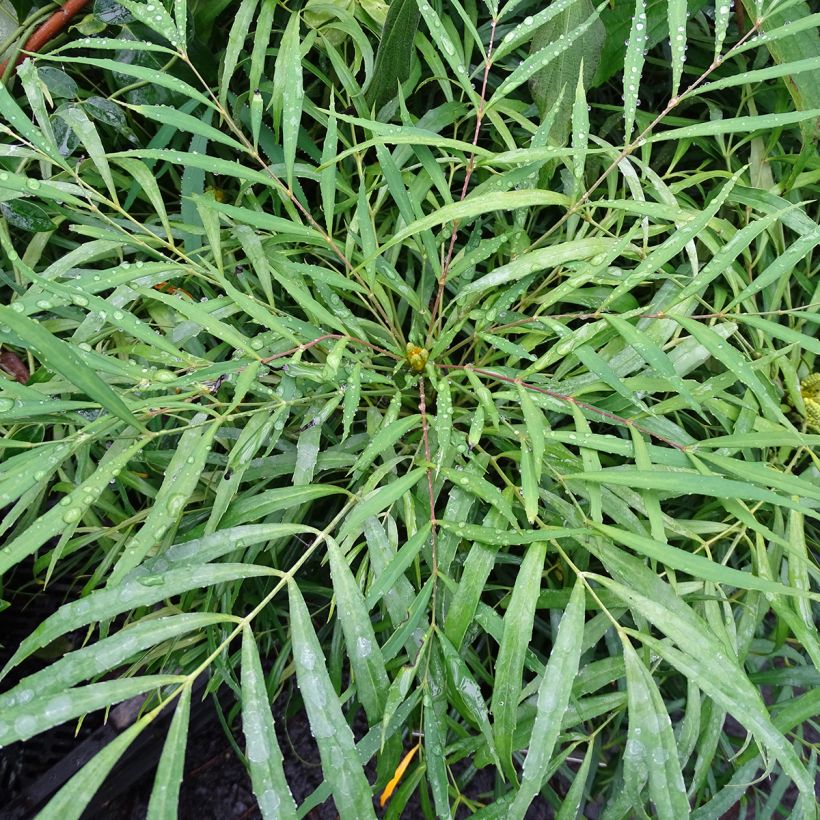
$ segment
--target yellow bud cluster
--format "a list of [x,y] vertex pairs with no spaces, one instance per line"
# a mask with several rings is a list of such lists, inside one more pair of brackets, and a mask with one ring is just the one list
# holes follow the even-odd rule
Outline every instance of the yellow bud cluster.
[[815,373],[805,378],[801,383],[801,392],[805,408],[807,425],[820,430],[820,373]]
[[427,363],[429,354],[427,350],[407,342],[406,349],[406,357],[408,362],[413,370],[418,373],[423,371]]

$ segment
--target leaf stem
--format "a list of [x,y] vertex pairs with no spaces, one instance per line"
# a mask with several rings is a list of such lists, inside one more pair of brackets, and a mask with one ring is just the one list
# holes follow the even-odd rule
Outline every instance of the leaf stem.
[[[425,347],[429,347],[440,316],[445,288],[450,266],[452,261],[459,224],[459,220],[454,220],[447,251],[442,266],[442,271],[438,283],[438,289],[432,309]],[[485,111],[486,94],[489,72],[492,65],[492,61],[496,28],[498,20],[493,16],[491,24],[488,49],[485,61],[483,76],[472,143],[473,147],[477,146]],[[476,161],[476,154],[472,153],[468,162],[460,195],[459,201],[463,201],[466,197],[469,185]]]
[[[432,570],[435,579],[438,575],[437,552],[437,520],[435,512],[435,503],[431,463],[431,454],[429,440],[429,426],[426,411],[426,396],[424,384],[424,378],[422,374],[419,379],[419,411],[421,418],[427,481],[428,489],[428,497],[430,512],[431,534]],[[431,611],[435,614],[435,600]],[[434,582],[433,594],[435,595],[435,580]]]
[[755,34],[763,23],[763,19],[758,19],[750,30],[729,50],[725,56],[717,56],[703,74],[699,77],[681,94],[672,96],[664,109],[655,118],[633,141],[623,148],[611,163],[573,205],[569,207],[562,217],[555,222],[552,227],[543,234],[528,247],[525,252],[531,251],[537,248],[583,206],[590,198],[592,194],[608,177],[621,161],[632,154],[635,150],[642,145],[649,134],[661,121],[685,99],[689,97],[710,75],[717,68],[731,55],[733,50],[741,46]]
[[632,419],[614,414],[569,395],[530,384],[519,378],[514,378],[492,371],[468,365],[461,365],[437,363],[434,365],[442,369],[470,371],[502,382],[520,386],[524,388],[579,407],[602,417],[619,425],[633,428],[645,434],[655,438],[680,451],[687,452],[687,447],[647,428]]

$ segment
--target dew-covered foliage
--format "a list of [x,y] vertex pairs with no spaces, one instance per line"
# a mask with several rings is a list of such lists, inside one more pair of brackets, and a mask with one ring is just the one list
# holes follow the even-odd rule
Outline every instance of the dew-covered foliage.
[[[59,579],[71,594],[7,653],[0,696],[0,745],[6,746],[138,696],[141,715],[59,790],[41,817],[76,818],[138,735],[172,712],[147,815],[176,817],[191,715],[204,688],[219,698],[264,818],[331,817],[628,818],[815,817],[820,660],[817,630],[820,404],[818,320],[820,18],[804,0],[612,0],[415,0],[277,3],[273,0],[95,0],[72,26],[28,56],[20,48],[56,4],[0,2],[5,67],[0,93],[0,477],[2,606],[17,611]],[[288,718],[309,722],[323,783],[310,794],[291,789],[283,727]]]

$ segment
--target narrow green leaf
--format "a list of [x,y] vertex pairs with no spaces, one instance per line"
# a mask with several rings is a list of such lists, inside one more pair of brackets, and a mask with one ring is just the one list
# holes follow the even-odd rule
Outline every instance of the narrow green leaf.
[[512,762],[512,744],[518,706],[521,691],[525,652],[532,636],[534,614],[538,596],[547,546],[545,542],[536,542],[529,547],[519,568],[508,609],[504,619],[504,630],[498,654],[495,672],[495,683],[492,696],[491,709],[495,720],[493,729],[500,760],[504,771],[511,781],[515,782],[517,778]]
[[517,527],[517,523],[509,501],[499,492],[498,488],[471,470],[467,469],[459,470],[452,468],[443,468],[440,473],[455,486],[463,491],[471,493],[481,500],[489,504],[502,514],[513,527]]
[[452,817],[449,799],[447,764],[445,754],[447,730],[445,719],[446,713],[446,706],[439,695],[444,691],[445,685],[443,665],[433,645],[431,649],[426,683],[423,693],[423,709],[424,751],[427,769],[427,777],[437,817],[441,820],[448,820]]
[[[364,532],[367,543],[369,558],[376,578],[380,577],[396,556],[397,550],[384,528],[377,518],[373,517],[366,522]],[[401,623],[405,621],[415,595],[415,591],[409,580],[400,573],[394,583],[385,591],[384,598],[386,608],[394,628],[398,628]]]
[[528,521],[531,525],[537,516],[539,503],[539,483],[535,472],[534,457],[529,443],[522,439],[520,447],[520,463],[521,491],[524,503],[525,513]]
[[246,756],[254,792],[261,813],[265,820],[295,820],[297,816],[296,806],[286,781],[283,766],[283,758],[276,735],[265,679],[254,635],[248,626],[243,629],[241,686],[242,692],[242,724],[246,742]]
[[[585,85],[589,84],[596,69],[605,32],[599,18],[599,13],[589,0],[576,0],[554,18],[541,27],[533,41],[530,55],[502,81],[488,102],[488,108],[492,109],[523,83],[532,79],[533,96],[542,114],[546,113],[558,99],[562,89],[569,84],[570,92],[563,97],[567,112],[571,103],[572,90],[576,84],[583,62],[585,75],[584,79]],[[569,131],[569,119],[563,111],[556,119],[556,126],[562,130],[556,136],[556,141],[563,144]]]
[[333,538],[326,539],[338,614],[345,638],[349,659],[358,697],[364,708],[371,725],[377,725],[382,717],[389,683],[380,646],[377,641],[364,596],[343,554]]
[[540,790],[545,778],[561,728],[561,723],[568,706],[573,684],[578,671],[583,634],[585,609],[584,582],[579,578],[574,585],[570,599],[561,621],[539,689],[536,715],[522,774],[522,780],[509,811],[510,818],[523,818],[534,797]]
[[80,820],[86,807],[111,771],[131,744],[150,722],[146,716],[117,736],[80,769],[57,793],[37,816],[38,820],[50,820],[55,817],[64,820]]
[[608,569],[641,589],[642,593],[604,576],[595,576],[596,580],[614,592],[676,643],[683,651],[641,633],[638,637],[685,675],[696,682],[699,688],[730,712],[778,759],[803,793],[812,794],[812,780],[789,743],[773,725],[759,693],[735,659],[727,656],[726,646],[716,638],[706,622],[691,610],[670,587],[639,561],[602,544],[593,546],[589,542],[586,547],[602,558]]
[[115,586],[130,571],[142,562],[151,549],[157,547],[170,528],[177,524],[189,499],[195,491],[217,432],[221,424],[221,419],[204,427],[204,413],[194,417],[191,425],[182,435],[165,472],[164,479],[148,515],[139,531],[126,544],[123,552],[109,577],[109,586]]
[[461,579],[448,609],[444,629],[446,636],[456,649],[460,649],[468,628],[474,620],[477,608],[486,583],[495,562],[496,551],[477,540],[472,546],[464,562],[464,567]]
[[252,95],[258,92],[264,70],[267,51],[270,46],[272,26],[277,5],[275,0],[263,0],[259,13],[254,33],[249,74],[249,90]]
[[696,214],[685,224],[681,226],[664,242],[649,253],[634,270],[628,272],[617,286],[612,289],[598,309],[602,310],[653,275],[678,254],[703,231],[725,203],[743,171],[743,168],[732,176],[704,209]]
[[183,678],[173,675],[148,675],[139,677],[105,681],[69,690],[58,695],[43,696],[15,706],[6,716],[10,720],[0,728],[0,742],[4,747],[19,740],[26,740],[50,728],[90,712],[110,706],[132,697],[168,685],[181,682]]
[[[767,6],[764,14],[761,4],[755,3],[752,11],[752,0],[742,0],[751,18],[761,21],[760,25],[761,33],[757,42],[763,41],[775,63],[786,64],[798,61],[802,58],[817,58],[820,46],[820,34],[818,30],[819,17],[813,4],[799,0]],[[791,73],[785,85],[797,110],[820,108],[820,70],[816,68],[809,72]],[[817,136],[817,119],[813,122],[808,122],[800,129],[809,140]],[[748,42],[739,48],[747,47],[752,44]]]
[[759,235],[770,229],[773,224],[787,214],[790,208],[767,215],[745,226],[734,234],[728,242],[721,246],[717,252],[707,264],[678,295],[677,299],[680,304],[692,296],[704,292],[706,288],[715,278],[726,274],[731,264],[742,252],[746,250]]
[[306,416],[308,420],[300,431],[296,446],[296,455],[292,480],[293,484],[297,486],[311,485],[315,472],[321,443],[322,425],[318,418],[321,412],[321,406],[313,403],[307,410]]
[[233,526],[258,520],[276,512],[293,508],[320,499],[344,493],[342,489],[333,485],[323,484],[312,484],[305,486],[286,486],[260,492],[254,495],[238,498],[230,507],[223,520],[223,526]]
[[22,642],[0,674],[0,678],[34,652],[50,643],[64,634],[92,623],[109,620],[124,612],[130,612],[142,606],[148,606],[190,590],[244,578],[268,576],[279,573],[266,567],[243,564],[225,564],[185,567],[154,574],[140,574],[116,587],[98,590],[88,596],[64,605],[32,631]]
[[659,820],[675,820],[689,817],[690,812],[675,740],[665,704],[652,677],[629,642],[624,639],[623,644],[628,697],[629,723],[624,762],[624,779],[627,791],[638,806],[644,802],[638,797],[648,775],[650,796]]
[[297,678],[312,731],[318,745],[324,774],[329,783],[340,816],[355,818],[375,818],[370,788],[357,753],[353,734],[342,712],[341,705],[327,672],[323,652],[315,633],[307,607],[297,585],[292,581],[288,586],[290,606],[290,627]]
[[750,134],[770,129],[781,128],[807,121],[816,120],[820,115],[820,108],[804,111],[739,117],[703,122],[662,131],[647,138],[647,142],[657,142],[671,140],[679,141],[685,139],[706,136],[712,136],[736,133]]
[[14,131],[22,136],[38,150],[61,167],[65,167],[65,162],[60,155],[56,145],[45,137],[40,129],[35,126],[15,101],[4,84],[0,84],[0,110],[4,123],[14,127]]
[[461,708],[478,727],[486,743],[492,758],[497,768],[501,771],[501,766],[497,753],[491,724],[484,697],[479,686],[467,665],[456,650],[443,634],[439,632],[438,638],[450,679],[452,683],[454,696],[460,702]]
[[805,512],[812,516],[811,511],[797,500],[761,488],[749,483],[701,473],[679,470],[665,470],[659,469],[648,471],[614,468],[605,468],[598,472],[577,473],[566,477],[589,482],[648,489],[673,495],[705,495],[720,498],[740,498],[761,501]]
[[167,238],[172,242],[172,235],[170,223],[167,213],[163,196],[156,181],[155,177],[144,162],[121,157],[112,160],[126,171],[140,187],[154,208],[159,217]]
[[292,13],[282,38],[274,72],[278,75],[281,71],[283,75],[282,85],[283,91],[282,126],[282,137],[287,184],[289,189],[293,190],[293,171],[301,118],[303,101],[302,70],[299,30],[300,14]]
[[222,108],[226,107],[230,86],[230,82],[235,70],[240,54],[244,48],[245,40],[249,31],[259,0],[243,0],[234,13],[222,62],[222,68],[219,85],[219,101]]
[[759,316],[738,315],[737,320],[742,323],[762,331],[768,335],[799,346],[799,348],[820,356],[820,340],[789,327]]
[[807,72],[820,71],[820,56],[816,56],[783,64],[775,65],[722,78],[698,87],[694,93],[698,94],[709,93],[742,84],[750,84],[784,76],[790,77]]
[[378,602],[397,581],[409,567],[429,537],[431,526],[427,521],[414,535],[410,537],[378,575],[378,577],[369,590],[366,599],[366,605],[368,610],[372,609]]
[[635,0],[635,6],[631,22],[631,28],[624,58],[624,78],[623,82],[624,108],[624,143],[629,143],[633,130],[644,63],[648,34],[648,26],[645,0]]
[[571,785],[556,815],[554,820],[576,820],[586,790],[589,773],[591,767],[595,746],[594,741],[587,744],[587,749],[580,767],[574,775]]
[[61,533],[70,532],[76,528],[86,513],[108,487],[108,483],[149,443],[144,439],[129,444],[126,440],[115,443],[106,453],[91,476],[60,499],[58,503],[34,521],[14,539],[0,550],[0,575],[37,550],[51,538]]
[[[334,225],[335,207],[337,183],[337,164],[332,161],[338,150],[338,123],[336,114],[334,97],[331,97],[327,129],[322,148],[320,178],[320,189],[326,230],[332,234]],[[391,8],[396,5],[392,3]]]
[[356,461],[353,467],[354,473],[360,474],[369,468],[378,457],[388,451],[397,442],[404,439],[411,431],[421,426],[421,417],[417,413],[400,419],[382,427],[372,438]]
[[720,362],[731,372],[735,373],[753,392],[765,414],[773,421],[779,422],[787,429],[792,428],[791,424],[762,382],[758,374],[745,357],[731,345],[727,343],[710,327],[697,320],[678,315],[670,316],[703,345],[716,360]]
[[20,199],[7,202],[0,202],[0,213],[11,226],[33,233],[53,231],[56,227],[47,214],[41,207],[25,199]]
[[166,337],[158,333],[128,310],[117,309],[107,300],[88,292],[84,288],[55,283],[40,276],[29,270],[25,271],[25,275],[40,286],[44,292],[63,297],[65,301],[94,312],[112,325],[149,345],[167,353],[180,363],[192,361],[191,357],[169,342]]
[[202,304],[195,304],[152,288],[135,288],[143,297],[161,302],[195,323],[206,332],[210,333],[222,341],[242,351],[252,359],[260,359],[259,355],[249,339],[230,325],[215,317]]
[[345,386],[345,390],[343,404],[343,428],[342,441],[346,440],[350,434],[351,429],[356,413],[359,408],[361,393],[362,363],[357,361],[353,366]]
[[413,666],[405,666],[401,667],[386,694],[384,714],[381,725],[381,748],[383,751],[386,741],[390,722],[399,706],[404,702],[410,687],[418,671],[418,664],[421,654],[420,652],[416,662]]
[[535,530],[526,530],[516,531],[505,528],[471,524],[441,519],[438,523],[439,527],[454,534],[458,537],[488,545],[499,546],[512,546],[528,544],[551,539],[572,538],[583,534],[587,531],[582,528],[541,527]]
[[449,379],[445,377],[439,380],[436,399],[436,413],[434,425],[438,447],[434,457],[434,461],[438,469],[450,463],[450,452],[452,448],[453,416],[453,404]]
[[[479,278],[460,289],[458,296],[459,300],[465,300],[467,296],[480,293],[497,286],[517,281],[531,274],[559,267],[568,262],[587,259],[610,250],[617,241],[607,238],[592,237],[569,241],[519,255],[510,262]],[[564,204],[569,204],[568,200],[564,199]]]
[[72,345],[55,336],[37,322],[5,306],[0,306],[0,320],[33,349],[47,367],[65,378],[112,414],[140,432],[145,430],[115,391],[93,370],[87,366],[77,353]]
[[701,406],[692,393],[684,380],[677,373],[669,357],[645,333],[641,333],[634,325],[619,316],[607,315],[606,320],[658,375],[668,380],[671,387],[681,395],[693,409],[700,410]]
[[191,685],[183,687],[163,748],[157,769],[146,815],[146,820],[164,820],[177,817],[179,791],[180,785],[182,781],[187,743],[191,696]]
[[728,3],[717,3],[715,9],[715,44],[714,55],[716,59],[722,52],[723,46],[728,30],[731,12],[731,5]]
[[87,151],[89,156],[104,182],[111,198],[115,203],[118,201],[117,190],[110,168],[106,151],[96,128],[81,107],[72,105],[59,110],[55,113],[73,130]]
[[[510,29],[498,45],[494,55],[496,60],[499,60],[520,46],[531,40],[542,25],[565,11],[575,0],[559,0],[540,10],[535,14],[530,15]],[[500,15],[502,17],[510,13],[520,0],[505,3]]]
[[174,15],[178,36],[182,48],[184,51],[187,37],[187,25],[188,21],[187,8],[187,0],[174,0]]
[[245,150],[242,144],[224,130],[219,129],[203,121],[200,117],[191,115],[167,105],[145,105],[133,105],[132,109],[137,113],[157,122],[169,125],[176,131],[182,131],[203,137],[209,141],[223,144],[241,152]]
[[378,514],[413,489],[425,473],[425,469],[422,467],[412,470],[396,480],[384,485],[365,496],[351,511],[345,520],[339,534],[338,539],[341,543],[348,537],[359,533],[367,519]]
[[522,410],[526,432],[532,446],[533,459],[536,482],[540,482],[542,473],[545,448],[545,430],[547,426],[543,411],[535,405],[529,391],[522,386],[518,384],[518,395]]
[[685,62],[686,47],[686,22],[688,14],[687,7],[687,0],[668,0],[667,7],[667,18],[670,41],[672,77],[672,94],[674,98],[678,95]]
[[[437,12],[427,0],[416,0],[418,9],[428,28],[431,38],[438,48],[438,55],[443,57],[449,66],[451,75],[459,85],[464,92],[472,101],[477,102],[478,96],[471,83],[461,51],[460,43],[454,42]],[[405,30],[410,28],[406,25]]]
[[127,627],[114,635],[68,653],[45,668],[24,678],[15,687],[0,695],[0,709],[4,710],[38,697],[59,693],[70,687],[119,667],[132,657],[148,649],[187,633],[203,630],[209,626],[231,620],[232,616],[207,613],[183,613],[181,614],[148,619]]
[[180,43],[177,25],[161,3],[143,3],[136,0],[124,0],[119,4],[130,11],[134,18],[169,41],[174,47],[179,47]]
[[479,196],[469,196],[463,200],[446,205],[412,223],[394,235],[381,246],[380,253],[384,253],[390,248],[403,243],[409,238],[432,228],[455,221],[462,223],[476,216],[493,211],[504,211],[541,205],[561,205],[567,203],[567,197],[552,191],[538,190],[523,190],[492,193]]

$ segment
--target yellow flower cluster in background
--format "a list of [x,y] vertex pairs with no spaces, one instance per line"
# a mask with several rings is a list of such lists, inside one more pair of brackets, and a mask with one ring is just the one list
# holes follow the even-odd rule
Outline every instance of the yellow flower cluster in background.
[[801,393],[805,407],[805,415],[808,426],[820,429],[820,373],[814,373],[801,381]]

